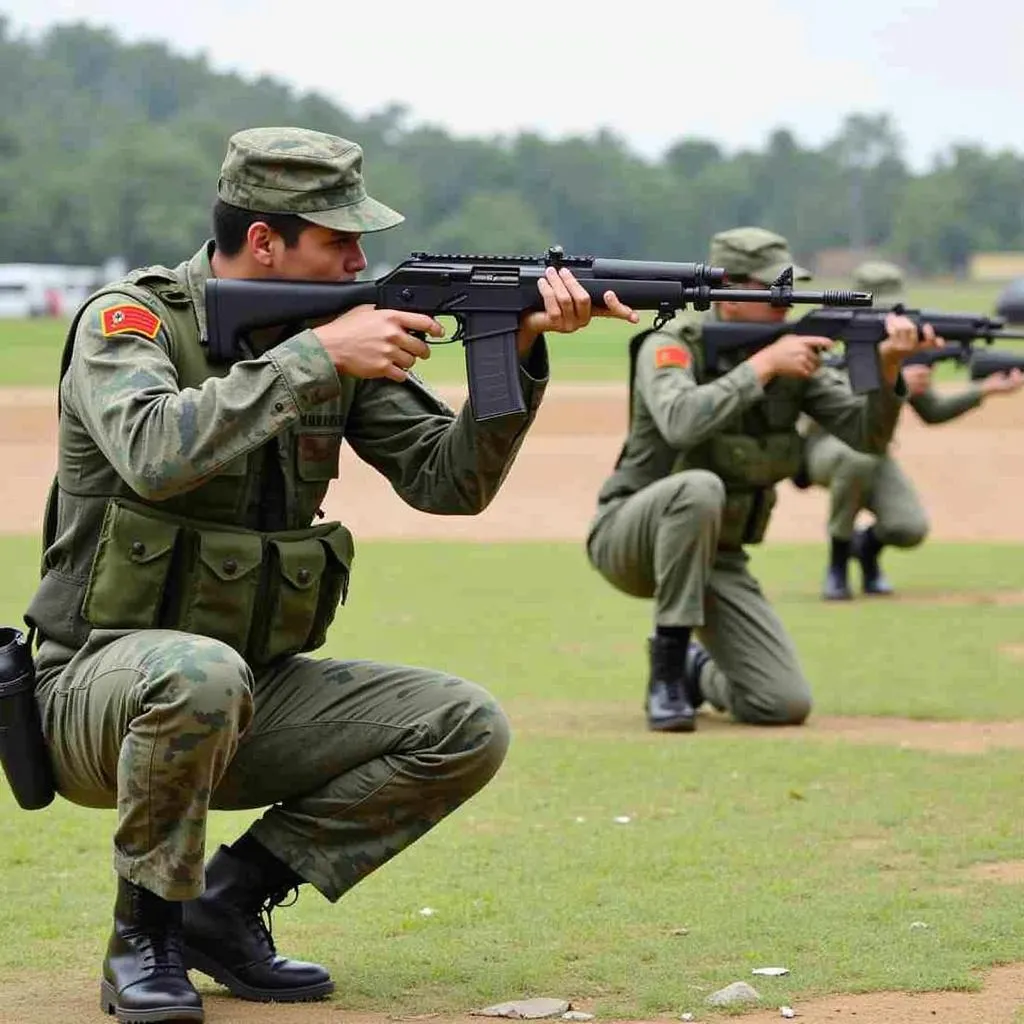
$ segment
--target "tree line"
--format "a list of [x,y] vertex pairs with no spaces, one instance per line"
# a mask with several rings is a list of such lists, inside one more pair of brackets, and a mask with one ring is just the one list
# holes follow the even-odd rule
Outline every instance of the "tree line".
[[236,130],[263,124],[296,124],[352,138],[365,149],[371,192],[407,215],[406,225],[367,241],[372,260],[395,262],[413,249],[474,252],[537,252],[557,240],[568,252],[655,259],[703,258],[710,234],[738,224],[763,224],[787,235],[801,259],[833,247],[875,248],[921,273],[961,272],[973,251],[1024,249],[1024,154],[959,143],[936,155],[927,173],[913,173],[904,159],[898,128],[887,114],[851,113],[824,146],[808,149],[785,127],[772,131],[762,149],[728,153],[712,139],[681,137],[657,160],[643,159],[611,131],[553,140],[529,133],[489,138],[457,138],[438,127],[410,125],[406,109],[392,106],[360,119],[326,98],[266,77],[253,80],[213,71],[204,57],[182,57],[160,43],[126,44],[110,31],[78,24],[58,25],[36,39],[16,35],[0,18],[0,261],[94,264],[120,254],[132,265],[175,261],[190,254],[208,233],[209,211],[227,137]]

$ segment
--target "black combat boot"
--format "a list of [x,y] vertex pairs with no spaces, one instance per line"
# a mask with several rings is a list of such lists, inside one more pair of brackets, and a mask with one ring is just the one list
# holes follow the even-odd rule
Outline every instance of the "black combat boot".
[[876,595],[885,596],[893,594],[894,590],[881,568],[879,561],[880,553],[884,545],[879,542],[873,528],[869,528],[855,532],[852,544],[852,554],[859,562],[861,567],[864,593],[868,595]]
[[674,637],[655,635],[649,638],[650,672],[645,704],[648,728],[657,731],[673,731],[684,732],[693,731],[696,726],[696,713],[687,691],[687,664],[689,652],[689,644]]
[[189,980],[182,956],[182,904],[164,900],[153,893],[119,877],[114,914],[114,926],[103,965],[103,979],[101,983],[101,1008],[125,1024],[148,1024],[154,1022],[203,1021],[202,999]]
[[837,600],[850,600],[852,596],[848,579],[848,563],[851,553],[851,541],[831,537],[830,560],[822,591],[823,599],[832,601]]
[[325,968],[316,964],[292,960],[277,955],[270,927],[270,913],[301,880],[282,883],[280,875],[238,855],[222,845],[206,867],[206,887],[201,896],[183,904],[184,958],[187,967],[201,971],[229,989],[235,996],[254,1001],[300,1002],[322,998],[334,990],[334,984]]

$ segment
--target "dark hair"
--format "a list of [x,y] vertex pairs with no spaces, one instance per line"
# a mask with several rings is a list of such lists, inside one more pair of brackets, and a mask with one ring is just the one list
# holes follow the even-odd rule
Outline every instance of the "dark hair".
[[244,246],[249,226],[256,221],[262,221],[284,240],[287,249],[295,246],[303,230],[310,226],[310,222],[294,214],[269,213],[247,210],[229,204],[218,198],[215,202],[212,213],[213,231],[216,248],[224,255],[230,257],[237,255]]

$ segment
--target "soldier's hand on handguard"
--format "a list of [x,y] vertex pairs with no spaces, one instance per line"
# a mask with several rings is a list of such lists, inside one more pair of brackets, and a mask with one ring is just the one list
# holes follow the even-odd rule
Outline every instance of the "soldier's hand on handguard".
[[769,345],[750,356],[749,362],[763,385],[776,376],[806,379],[813,375],[821,366],[821,354],[833,345],[833,340],[820,336],[785,334]]
[[878,354],[883,365],[888,364],[899,366],[903,360],[916,352],[944,347],[944,340],[936,335],[932,326],[926,323],[921,326],[920,337],[916,323],[906,316],[891,313],[886,316],[887,338],[878,345]]
[[409,332],[418,331],[434,337],[443,337],[444,330],[440,323],[428,315],[406,311],[379,309],[370,304],[354,308],[324,325],[314,328],[314,332],[327,352],[339,373],[366,379],[385,377],[397,382],[403,382],[416,360],[430,358],[430,349],[427,343]]
[[517,342],[520,357],[527,355],[534,342],[542,333],[572,333],[586,326],[594,316],[615,318],[635,324],[639,322],[638,314],[620,301],[613,291],[605,292],[602,298],[605,308],[594,308],[590,297],[567,268],[547,267],[544,276],[538,280],[538,288],[544,300],[544,310],[524,314],[521,319]]

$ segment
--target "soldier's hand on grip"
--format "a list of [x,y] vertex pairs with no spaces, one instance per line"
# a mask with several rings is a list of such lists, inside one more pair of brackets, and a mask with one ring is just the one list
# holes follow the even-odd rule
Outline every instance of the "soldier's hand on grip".
[[831,339],[820,336],[787,334],[752,355],[749,360],[763,384],[775,376],[807,379],[820,368],[822,352],[832,347],[833,343]]
[[313,330],[339,372],[364,379],[384,377],[401,383],[417,360],[430,358],[430,349],[427,343],[409,332],[416,331],[439,338],[445,333],[441,325],[429,315],[405,311],[382,309],[363,304]]

